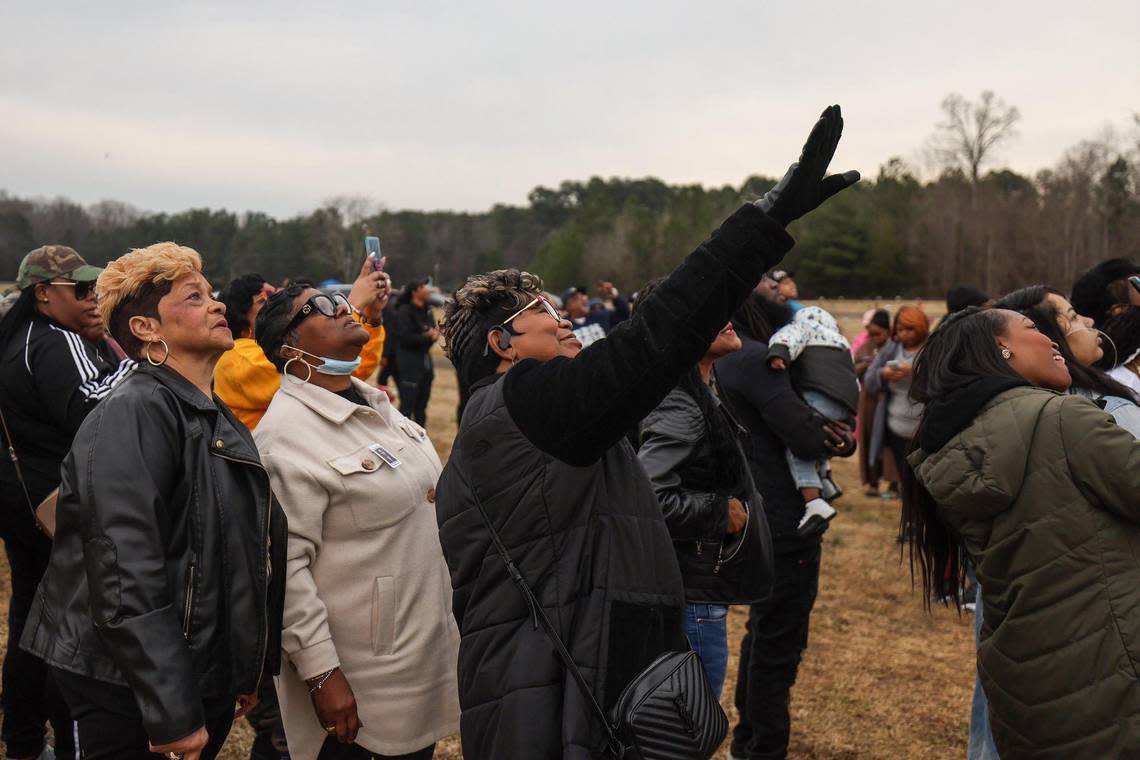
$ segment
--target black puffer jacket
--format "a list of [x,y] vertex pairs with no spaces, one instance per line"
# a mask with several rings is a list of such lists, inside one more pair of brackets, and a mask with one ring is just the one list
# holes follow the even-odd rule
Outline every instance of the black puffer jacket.
[[[770,593],[773,570],[772,542],[762,500],[754,485],[736,435],[736,425],[706,387],[698,386],[697,391],[706,395],[707,408],[720,419],[708,419],[687,387],[676,387],[641,423],[641,444],[637,455],[653,486],[673,540],[685,586],[686,601],[719,604],[742,604],[760,601]],[[726,536],[729,497],[742,500],[748,513],[746,527],[735,536]],[[713,438],[713,425],[724,438],[720,452]]]
[[681,623],[684,595],[677,560],[656,497],[625,436],[696,363],[736,307],[792,244],[781,226],[751,205],[737,212],[641,304],[630,319],[572,359],[520,362],[504,375],[473,385],[452,454],[438,485],[437,507],[441,543],[453,578],[453,612],[462,633],[459,673],[463,751],[468,760],[596,758],[604,742],[603,730],[530,613],[493,546],[474,502],[478,498],[603,706],[610,706],[630,679],[663,651],[687,647]]
[[39,589],[20,645],[55,667],[106,682],[129,686],[134,692],[148,737],[157,744],[180,739],[203,725],[202,699],[254,692],[264,671],[278,672],[287,526],[248,431],[216,397],[211,401],[175,371],[143,364],[98,406],[84,421],[64,462],[52,559]]

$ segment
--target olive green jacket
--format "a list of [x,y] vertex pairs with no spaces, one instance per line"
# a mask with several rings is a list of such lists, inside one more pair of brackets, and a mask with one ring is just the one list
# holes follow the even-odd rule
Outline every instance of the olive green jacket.
[[1140,757],[1140,443],[1087,398],[1022,387],[1001,393],[982,408],[971,425],[932,455],[920,450],[910,457],[918,478],[938,503],[940,516],[961,536],[977,568],[985,612],[978,652],[978,668],[989,703],[993,736],[1003,760]]

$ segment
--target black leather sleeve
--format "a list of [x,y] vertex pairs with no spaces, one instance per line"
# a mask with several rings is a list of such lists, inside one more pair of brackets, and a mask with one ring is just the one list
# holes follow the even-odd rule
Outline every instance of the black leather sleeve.
[[511,369],[504,379],[504,397],[513,421],[536,447],[572,465],[585,466],[596,461],[659,404],[684,372],[694,366],[766,270],[778,263],[794,243],[780,225],[753,205],[746,205],[734,213],[640,304],[630,319],[618,325],[607,337],[588,346],[573,359],[559,358],[543,363],[527,359]]
[[727,527],[728,497],[714,492],[695,490],[686,487],[680,474],[680,467],[694,455],[707,429],[697,404],[684,391],[674,390],[645,419],[641,428],[641,444],[637,455],[654,489],[673,540],[691,540],[723,536]]
[[78,496],[87,519],[82,529],[84,559],[94,625],[135,696],[148,738],[158,745],[185,737],[204,724],[202,705],[167,566],[162,525],[171,506],[164,499],[183,475],[183,443],[176,401],[160,389],[147,396],[113,394],[96,408],[87,424],[97,425],[90,448],[84,453],[83,477]]

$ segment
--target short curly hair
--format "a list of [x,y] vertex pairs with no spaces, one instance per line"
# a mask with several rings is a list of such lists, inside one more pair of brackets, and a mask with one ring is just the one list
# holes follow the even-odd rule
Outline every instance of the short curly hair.
[[478,380],[495,373],[500,360],[494,353],[485,351],[487,333],[543,291],[543,283],[540,277],[518,269],[503,269],[470,276],[462,287],[456,290],[445,308],[442,330],[444,351],[457,370],[462,406],[465,402],[470,388]]
[[100,312],[104,322],[112,336],[129,356],[139,359],[144,345],[129,329],[129,319],[134,316],[158,317],[157,306],[159,300],[169,292],[174,282],[183,276],[202,271],[201,257],[194,249],[169,242],[161,242],[139,249],[135,249],[109,263],[96,282],[96,290]]

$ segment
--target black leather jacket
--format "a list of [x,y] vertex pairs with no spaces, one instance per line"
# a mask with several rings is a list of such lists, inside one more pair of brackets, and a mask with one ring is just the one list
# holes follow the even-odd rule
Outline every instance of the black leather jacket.
[[285,516],[277,502],[248,431],[216,397],[211,401],[174,370],[143,365],[95,408],[82,425],[63,464],[56,533],[50,564],[38,590],[20,645],[53,666],[105,682],[128,686],[134,693],[148,737],[157,744],[178,740],[203,725],[202,698],[231,696],[256,691],[261,676],[278,671],[287,533]]
[[[742,450],[737,446],[732,464],[727,468],[719,462],[710,437],[709,425],[695,399],[685,390],[678,386],[640,423],[641,443],[637,456],[652,484],[670,532],[684,582],[687,603],[740,604],[758,602],[769,595],[774,572],[772,542],[760,495],[756,491]],[[748,516],[744,530],[734,536],[726,536],[729,497],[736,497],[745,504]],[[710,404],[728,425],[736,425],[710,397]],[[726,482],[722,474],[727,469],[737,473],[732,482]]]

